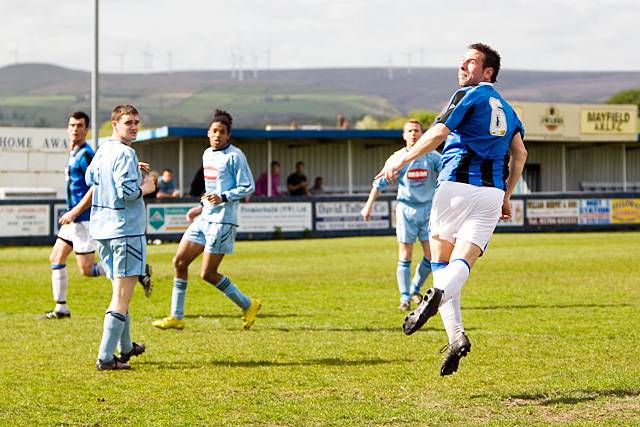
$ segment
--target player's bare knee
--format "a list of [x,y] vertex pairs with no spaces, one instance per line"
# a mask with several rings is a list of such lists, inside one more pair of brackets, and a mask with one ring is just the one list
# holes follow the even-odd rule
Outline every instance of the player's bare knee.
[[201,274],[201,278],[206,281],[212,284],[215,284],[219,282],[222,277],[217,271],[202,271]]
[[173,264],[174,270],[176,274],[186,273],[188,270],[189,264],[182,258],[176,255],[173,259]]
[[92,264],[89,266],[83,264],[79,266],[80,271],[82,275],[89,277],[93,277],[94,275],[93,264]]

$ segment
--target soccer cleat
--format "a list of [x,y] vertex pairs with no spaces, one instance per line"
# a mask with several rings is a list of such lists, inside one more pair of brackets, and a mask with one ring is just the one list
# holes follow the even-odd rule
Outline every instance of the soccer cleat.
[[150,297],[153,290],[151,276],[152,278],[152,268],[150,264],[146,264],[145,269],[145,274],[141,276],[138,276],[139,283],[143,286],[144,292],[145,297]]
[[65,312],[51,311],[46,313],[40,318],[43,319],[59,319],[70,318],[71,316],[70,312]]
[[98,371],[113,370],[126,370],[131,369],[131,366],[127,364],[122,362],[114,355],[112,361],[108,362],[104,362],[99,359],[96,363],[96,367]]
[[471,344],[466,334],[463,333],[454,343],[444,346],[441,352],[447,350],[440,369],[440,375],[443,376],[449,375],[457,371],[460,359],[468,354],[471,350]]
[[158,328],[163,329],[180,329],[180,330],[184,328],[185,321],[182,319],[177,319],[173,316],[169,316],[162,319],[152,322],[152,325]]
[[438,310],[439,304],[442,298],[443,291],[437,288],[429,288],[427,291],[422,301],[415,310],[406,317],[403,324],[403,330],[406,335],[410,335],[422,327],[426,323],[428,319],[436,314]]
[[244,322],[243,328],[246,330],[250,329],[254,323],[258,312],[262,306],[261,302],[258,300],[252,300],[250,307],[244,310],[242,318]]
[[416,292],[411,295],[411,299],[414,304],[418,305],[422,302],[423,298],[423,297],[420,293]]
[[399,306],[399,310],[404,311],[410,311],[411,309],[410,301],[401,301],[400,305]]
[[127,353],[122,353],[118,356],[118,360],[123,363],[125,363],[129,361],[131,357],[136,356],[138,356],[144,353],[146,349],[144,344],[140,344],[140,345],[133,342],[133,347],[131,351]]

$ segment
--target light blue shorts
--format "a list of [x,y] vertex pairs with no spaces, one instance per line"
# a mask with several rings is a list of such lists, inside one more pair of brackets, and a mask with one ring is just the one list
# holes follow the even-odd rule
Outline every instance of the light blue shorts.
[[234,249],[234,244],[236,236],[236,226],[231,224],[224,224],[206,221],[199,216],[188,228],[185,232],[182,238],[188,240],[204,247],[204,252],[215,254],[232,254]]
[[425,241],[429,241],[429,219],[431,207],[431,202],[418,207],[413,207],[399,201],[396,206],[396,229],[397,241],[401,243],[408,243],[413,244],[416,240]]
[[105,270],[107,278],[112,279],[115,277],[128,277],[144,275],[147,254],[146,247],[146,236],[142,236],[115,238],[115,239],[98,240],[98,251],[101,262]]

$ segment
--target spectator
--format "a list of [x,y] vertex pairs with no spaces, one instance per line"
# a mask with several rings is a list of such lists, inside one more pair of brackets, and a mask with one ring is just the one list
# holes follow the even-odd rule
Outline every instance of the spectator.
[[336,127],[339,129],[348,129],[349,127],[349,122],[346,118],[342,113],[337,113],[336,116]]
[[[272,161],[270,166],[271,182],[271,192],[270,196],[280,196],[278,189],[280,182],[280,165],[278,161]],[[256,182],[256,187],[255,196],[269,196],[268,191],[268,176],[266,171],[261,174]]]
[[287,188],[290,196],[302,196],[309,195],[308,181],[306,176],[304,174],[304,164],[302,161],[298,161],[295,166],[295,172],[289,175],[287,179]]
[[204,173],[204,169],[202,165],[196,172],[190,186],[189,196],[200,198],[205,192]]
[[325,191],[323,187],[323,177],[319,176],[315,178],[314,185],[311,189],[310,192],[315,195],[319,194],[323,194]]
[[180,196],[179,191],[176,187],[175,183],[173,180],[173,173],[171,169],[166,168],[162,171],[162,175],[158,180],[157,195],[155,196],[159,199],[164,198],[176,198]]
[[159,175],[157,171],[150,171],[149,175],[154,183],[155,187],[155,189],[152,193],[146,194],[143,198],[145,201],[150,200],[152,200],[157,198],[158,188],[158,179]]

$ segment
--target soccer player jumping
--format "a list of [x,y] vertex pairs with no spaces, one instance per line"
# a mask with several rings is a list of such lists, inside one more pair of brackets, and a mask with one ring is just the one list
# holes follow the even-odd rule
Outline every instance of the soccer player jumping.
[[460,308],[461,290],[469,275],[471,268],[484,251],[499,220],[511,218],[510,197],[522,173],[527,154],[523,141],[524,128],[513,109],[493,87],[500,68],[500,55],[486,44],[477,43],[470,45],[460,64],[458,75],[460,89],[456,91],[436,122],[416,143],[405,156],[387,165],[377,176],[393,180],[406,164],[435,149],[446,139],[442,155],[442,168],[432,206],[430,221],[432,265],[434,288],[429,289],[417,309],[406,317],[402,328],[408,336],[423,326],[429,318],[440,312],[448,337],[448,345],[439,375],[448,375],[457,371],[460,359],[470,352],[471,344],[463,327]]
[[173,286],[170,316],[153,322],[153,326],[163,329],[184,329],[184,310],[188,278],[188,266],[204,251],[200,277],[222,292],[243,311],[244,329],[249,329],[253,324],[262,303],[258,300],[249,298],[226,276],[219,273],[218,268],[225,254],[233,253],[237,224],[238,201],[253,193],[255,186],[253,178],[245,156],[242,151],[230,143],[232,123],[232,117],[227,111],[216,110],[209,127],[208,134],[210,145],[203,154],[205,193],[201,201],[201,206],[191,208],[187,214],[187,220],[193,222],[183,235],[173,261],[175,274]]

